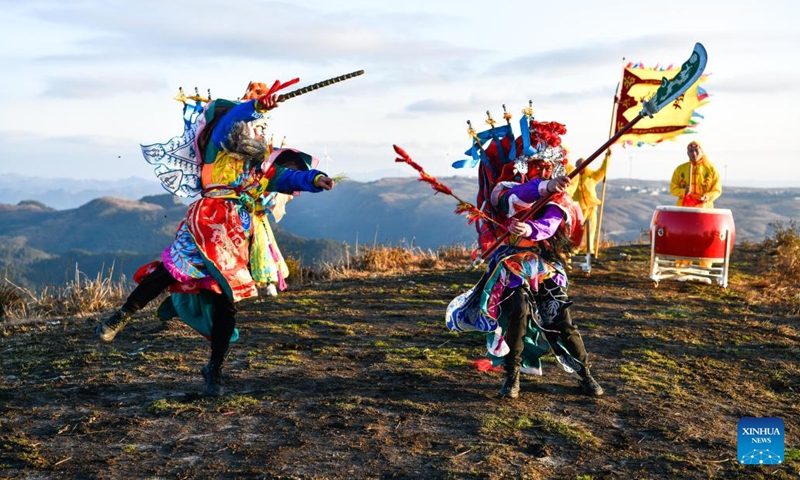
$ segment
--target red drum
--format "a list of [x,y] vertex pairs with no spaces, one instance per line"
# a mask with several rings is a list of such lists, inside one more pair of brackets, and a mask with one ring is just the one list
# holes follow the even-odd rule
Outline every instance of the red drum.
[[723,261],[731,252],[725,250],[729,246],[732,251],[735,238],[735,228],[732,214],[729,209],[712,209],[672,206],[658,206],[652,218],[650,231],[652,246],[655,254],[700,259],[716,259]]

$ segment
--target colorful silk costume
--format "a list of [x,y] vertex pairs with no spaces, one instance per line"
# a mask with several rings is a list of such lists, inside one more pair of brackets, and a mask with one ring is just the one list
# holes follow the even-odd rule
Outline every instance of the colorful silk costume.
[[276,197],[291,198],[287,195],[272,192],[258,204],[252,218],[254,223],[253,228],[253,234],[250,270],[255,282],[259,284],[275,284],[278,291],[287,289],[286,279],[289,274],[289,269],[279,248],[268,218],[269,209],[274,208]]
[[309,155],[293,149],[275,149],[262,163],[250,162],[228,148],[227,141],[232,128],[238,122],[248,122],[262,118],[254,100],[239,103],[216,99],[206,106],[196,137],[195,148],[202,160],[202,197],[190,205],[185,221],[178,226],[175,240],[161,255],[162,263],[180,284],[170,287],[172,294],[159,308],[160,317],[178,316],[205,336],[209,335],[212,317],[198,292],[205,290],[226,294],[234,303],[258,295],[257,284],[280,278],[277,271],[271,273],[268,265],[275,262],[274,238],[265,222],[263,201],[272,192],[290,193],[301,191],[319,192],[323,189],[314,185],[315,178],[323,173],[309,168],[317,162]]
[[[237,339],[235,302],[258,295],[257,282],[269,278],[270,273],[264,258],[273,262],[270,233],[262,212],[269,192],[294,193],[300,191],[316,192],[333,189],[335,182],[323,173],[312,169],[313,160],[309,155],[290,149],[273,150],[264,137],[263,113],[275,108],[281,100],[274,92],[299,80],[283,83],[276,81],[270,89],[251,83],[242,102],[194,98],[197,102],[188,115],[188,98],[181,93],[177,99],[184,102],[184,134],[172,143],[142,146],[146,159],[157,166],[156,171],[165,188],[178,195],[194,196],[199,190],[203,196],[189,206],[186,218],[178,227],[174,241],[162,254],[162,260],[142,267],[136,274],[137,286],[127,297],[124,304],[95,328],[95,334],[102,342],[111,343],[136,313],[165,291],[172,293],[157,309],[162,320],[178,316],[210,340],[210,359],[200,370],[205,382],[205,394],[212,396],[223,396],[222,369],[232,341]],[[203,102],[209,103],[201,110]]]
[[[552,196],[547,204],[525,223],[532,229],[527,239],[513,235],[487,259],[487,269],[474,287],[456,298],[447,306],[446,326],[453,331],[477,331],[487,333],[487,353],[494,366],[499,365],[510,351],[506,338],[510,310],[503,308],[509,292],[520,289],[532,292],[536,304],[527,322],[521,361],[522,371],[541,375],[541,358],[551,347],[566,371],[576,371],[581,365],[547,328],[557,315],[571,305],[563,291],[569,286],[563,263],[552,243],[555,234],[560,231],[567,237],[581,238],[582,216],[580,210],[567,194],[561,193]],[[473,155],[473,161],[456,161],[455,168],[479,164],[479,178],[478,207],[500,225],[508,225],[510,219],[521,215],[546,193],[547,182],[540,179],[544,164],[556,166],[552,176],[563,174],[565,151],[560,145],[560,135],[566,131],[563,125],[553,122],[537,122],[525,114],[520,123],[523,134],[515,139],[510,124],[473,135],[474,145],[467,153]],[[499,227],[492,222],[480,221],[476,223],[480,249],[485,250],[500,234]]]

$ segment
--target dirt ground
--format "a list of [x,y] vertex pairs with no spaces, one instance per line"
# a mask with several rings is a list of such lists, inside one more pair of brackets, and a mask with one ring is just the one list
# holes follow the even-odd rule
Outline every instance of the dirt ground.
[[[656,289],[648,278],[648,246],[615,246],[604,252],[588,278],[576,272],[572,278],[573,316],[580,327],[605,396],[594,399],[581,394],[575,380],[547,358],[544,377],[524,377],[519,400],[496,400],[503,373],[477,370],[470,362],[482,358],[484,342],[482,335],[449,333],[443,321],[446,304],[479,277],[461,265],[412,273],[320,282],[241,304],[239,319],[240,335],[224,371],[227,394],[220,398],[203,398],[200,368],[208,356],[208,343],[179,321],[158,332],[159,321],[143,313],[111,345],[101,344],[91,335],[98,317],[49,319],[21,325],[0,325],[0,478],[497,478],[592,479],[797,478],[800,474],[800,364],[800,325],[797,314],[758,298],[770,286],[750,275],[755,247],[737,248],[728,291],[700,283],[663,281]],[[747,466],[737,463],[737,422],[743,417],[779,417],[785,421],[786,462],[781,465]]]

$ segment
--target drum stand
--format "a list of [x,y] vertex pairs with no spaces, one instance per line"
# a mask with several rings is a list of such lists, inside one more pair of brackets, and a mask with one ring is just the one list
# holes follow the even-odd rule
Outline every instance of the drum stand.
[[[674,279],[678,281],[698,281],[710,284],[716,282],[724,292],[727,288],[731,246],[731,233],[726,229],[721,235],[725,235],[725,258],[694,258],[681,256],[655,254],[656,236],[656,227],[652,225],[650,231],[651,244],[650,277],[656,288],[660,280],[669,279]],[[708,266],[695,265],[691,262],[705,262]]]
[[570,258],[570,266],[580,268],[586,278],[590,276],[592,267],[591,262],[592,260],[591,247],[593,239],[591,234],[590,221],[587,220],[584,225],[586,232],[585,239],[586,237],[586,250],[585,254],[576,254]]

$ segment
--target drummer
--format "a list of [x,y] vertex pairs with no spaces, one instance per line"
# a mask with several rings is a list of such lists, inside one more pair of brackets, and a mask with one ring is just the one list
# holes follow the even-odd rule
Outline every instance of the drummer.
[[[693,141],[687,145],[687,154],[689,161],[678,166],[673,173],[670,189],[670,193],[678,198],[677,205],[685,207],[706,208],[714,208],[714,202],[721,194],[721,181],[717,170],[706,156],[699,142]],[[676,266],[681,267],[688,266],[692,262],[687,260],[676,260]],[[704,260],[699,262],[699,266],[708,268],[712,266],[711,262]]]
[[703,208],[714,208],[713,202],[721,195],[721,182],[719,174],[715,167],[705,155],[701,145],[696,141],[691,141],[686,148],[689,161],[678,166],[673,173],[670,188],[670,193],[678,198],[677,206]]

